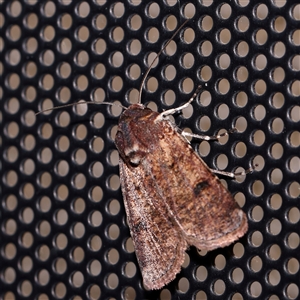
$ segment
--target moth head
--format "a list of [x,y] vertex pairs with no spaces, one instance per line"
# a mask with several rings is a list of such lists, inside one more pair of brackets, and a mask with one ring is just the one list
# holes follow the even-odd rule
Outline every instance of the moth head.
[[115,143],[118,150],[123,160],[130,163],[131,165],[135,166],[139,165],[141,161],[149,152],[149,148],[145,139],[145,131],[147,127],[144,123],[151,123],[150,119],[154,117],[157,113],[148,108],[141,104],[134,104],[124,111],[120,117],[118,126],[118,130],[116,134]]

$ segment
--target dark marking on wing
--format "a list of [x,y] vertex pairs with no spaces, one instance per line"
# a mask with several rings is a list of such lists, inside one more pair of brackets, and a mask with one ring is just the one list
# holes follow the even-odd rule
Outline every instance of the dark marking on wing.
[[193,190],[195,196],[198,196],[203,190],[209,186],[209,183],[207,181],[203,181],[198,183],[197,183]]

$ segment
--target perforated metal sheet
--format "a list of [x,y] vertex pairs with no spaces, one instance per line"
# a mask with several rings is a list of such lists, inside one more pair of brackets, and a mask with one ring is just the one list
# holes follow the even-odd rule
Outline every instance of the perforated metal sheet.
[[[156,2],[140,1],[0,1],[1,88],[1,160],[0,299],[250,299],[296,299],[299,295],[299,218],[299,139],[300,5],[293,1],[160,1]],[[137,101],[141,79],[149,64],[175,30],[187,17],[192,19],[166,49],[151,72],[142,96],[142,102],[159,111],[182,104],[188,100],[199,83],[205,87],[198,99],[175,120],[179,127],[196,133],[215,134],[236,126],[238,132],[213,143],[192,141],[192,145],[212,168],[239,171],[257,163],[258,167],[253,174],[224,181],[249,218],[249,231],[242,239],[228,247],[207,253],[189,249],[181,272],[171,284],[158,291],[144,290],[126,221],[118,175],[118,155],[113,142],[118,118],[121,112],[119,107],[84,105],[52,111],[35,116],[35,112],[54,106],[86,100],[114,102],[127,106]]]

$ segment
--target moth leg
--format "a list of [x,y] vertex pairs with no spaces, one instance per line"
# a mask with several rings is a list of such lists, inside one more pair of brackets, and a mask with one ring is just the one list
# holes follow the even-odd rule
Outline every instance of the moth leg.
[[159,114],[155,121],[158,121],[164,119],[166,116],[175,114],[177,112],[182,110],[188,106],[196,97],[199,93],[202,87],[203,86],[199,85],[192,96],[189,100],[189,101],[184,104],[183,105],[176,108],[173,108],[165,111]]
[[[214,136],[200,135],[187,132],[185,132],[185,131],[181,133],[184,138],[188,137],[195,138],[208,141],[215,140],[219,140],[221,137],[226,136],[236,131],[236,128],[233,128],[225,132]],[[256,164],[252,167],[251,167],[244,171],[240,172],[229,172],[212,169],[210,169],[211,172],[215,174],[220,174],[218,175],[226,176],[232,178],[236,178],[236,176],[243,176],[247,174],[252,173],[258,165]]]
[[236,131],[236,128],[233,128],[225,132],[214,136],[202,135],[195,134],[183,131],[181,134],[185,137],[190,137],[199,139],[208,141],[213,140],[218,140],[222,137],[224,136],[228,136],[231,132],[232,133]]
[[209,170],[212,172],[212,173],[221,175],[226,176],[232,178],[236,178],[238,176],[243,176],[253,172],[258,165],[259,164],[256,164],[252,167],[251,167],[244,171],[240,172],[228,172],[212,169]]

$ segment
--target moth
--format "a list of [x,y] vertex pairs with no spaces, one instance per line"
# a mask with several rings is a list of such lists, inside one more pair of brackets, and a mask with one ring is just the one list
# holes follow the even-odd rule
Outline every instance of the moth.
[[202,250],[211,250],[221,247],[225,247],[244,235],[248,228],[246,216],[228,191],[206,165],[172,123],[165,117],[168,112],[158,113],[140,104],[133,104],[120,117],[115,143],[120,155],[119,164],[121,185],[128,222],[138,261],[142,274],[145,286],[150,289],[159,289],[174,279],[184,261],[184,253],[188,246],[192,245]]
[[[119,155],[120,182],[130,231],[139,265],[142,273],[144,284],[148,289],[159,289],[173,280],[180,269],[185,257],[185,251],[190,245],[202,250],[211,250],[229,245],[244,235],[248,228],[247,218],[228,191],[193,149],[187,140],[169,120],[168,116],[186,107],[197,96],[197,90],[191,99],[184,105],[161,113],[155,112],[141,104],[133,104],[124,111],[120,117],[115,142]],[[144,76],[145,79],[152,66]],[[180,27],[175,34],[182,28]]]
[[[174,279],[184,261],[185,251],[189,246],[194,246],[200,250],[210,250],[227,246],[241,237],[247,232],[248,227],[247,218],[230,193],[194,150],[186,139],[187,133],[182,132],[169,120],[168,116],[180,111],[189,105],[197,95],[199,87],[188,102],[181,106],[160,113],[153,111],[141,104],[142,87],[153,64],[168,44],[187,22],[187,19],[176,31],[170,39],[157,55],[148,69],[143,78],[139,94],[139,104],[134,104],[125,109],[119,120],[115,141],[119,154],[120,181],[128,223],[136,254],[143,278],[144,284],[148,289],[160,289]],[[81,102],[44,110],[38,113],[63,107],[77,105]],[[209,137],[190,134],[191,137],[210,139]],[[111,103],[103,102],[99,104],[113,105]],[[88,104],[97,104],[94,102],[82,102]],[[225,172],[214,172],[224,174]]]

